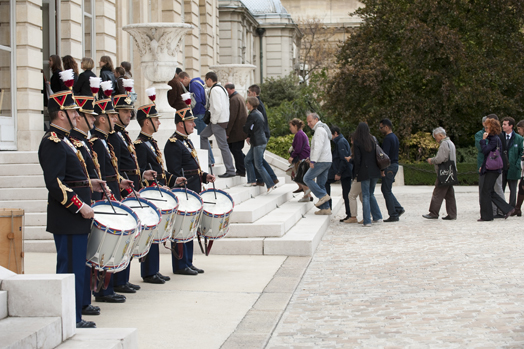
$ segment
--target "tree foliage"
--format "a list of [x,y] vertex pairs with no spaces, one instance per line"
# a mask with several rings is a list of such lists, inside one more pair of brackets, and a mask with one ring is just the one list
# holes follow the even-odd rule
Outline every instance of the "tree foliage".
[[327,87],[326,106],[331,114],[354,123],[358,119],[377,125],[381,118],[390,118],[399,135],[405,137],[440,126],[444,127],[456,141],[471,142],[469,136],[480,129],[482,116],[491,113],[520,119],[523,111],[524,61],[524,38],[522,30],[524,22],[524,1],[518,0],[361,0],[365,6],[356,11],[364,23],[343,44],[337,57],[338,71]]

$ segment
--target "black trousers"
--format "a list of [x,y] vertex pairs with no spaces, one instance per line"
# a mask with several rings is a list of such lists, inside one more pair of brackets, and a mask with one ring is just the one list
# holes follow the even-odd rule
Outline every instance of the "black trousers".
[[233,156],[237,173],[241,174],[245,174],[246,172],[245,168],[244,161],[245,156],[242,150],[244,146],[244,140],[236,142],[230,143],[228,143],[229,148]]
[[504,198],[501,197],[495,192],[494,187],[498,177],[500,173],[494,172],[487,172],[483,175],[484,179],[482,189],[480,193],[481,219],[484,220],[489,221],[494,219],[493,214],[492,203],[496,205],[498,209],[502,211],[503,214],[506,214],[512,210],[512,206],[505,202]]
[[[349,193],[351,189],[352,178],[351,177],[347,177],[345,178],[341,178],[340,181],[342,188],[342,195],[344,200],[345,208],[345,212],[347,217],[351,217],[350,207],[349,202]],[[333,183],[336,181],[333,179],[328,179],[325,186],[327,194],[331,196],[331,183]],[[332,208],[332,202],[331,198],[329,202],[330,208]]]

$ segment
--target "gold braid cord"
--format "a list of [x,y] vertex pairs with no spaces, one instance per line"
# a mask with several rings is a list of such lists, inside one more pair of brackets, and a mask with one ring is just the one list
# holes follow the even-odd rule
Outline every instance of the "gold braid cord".
[[90,177],[89,176],[89,175],[85,161],[80,151],[78,149],[76,153],[79,160],[82,165],[82,168],[85,174],[88,181],[91,192],[93,192],[93,189]]
[[67,203],[68,199],[67,192],[73,192],[73,190],[64,185],[58,177],[57,179],[58,185],[62,192],[64,197],[62,201],[61,202],[62,205],[64,205]]
[[97,153],[94,151],[92,151],[92,158],[95,168],[96,172],[97,172],[99,179],[102,179],[100,164],[99,165],[98,157]]

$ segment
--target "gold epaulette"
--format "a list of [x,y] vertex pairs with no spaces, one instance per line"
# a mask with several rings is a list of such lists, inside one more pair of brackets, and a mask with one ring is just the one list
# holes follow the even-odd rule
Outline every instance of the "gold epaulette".
[[140,139],[138,139],[134,141],[134,144],[142,144],[142,140]]
[[83,143],[80,141],[76,139],[73,138],[71,139],[75,147],[76,146],[77,148],[81,148],[83,147]]
[[94,144],[95,141],[99,139],[97,136],[92,136],[88,141],[92,144]]
[[174,143],[175,141],[176,143],[177,139],[176,137],[173,137],[169,138],[169,141]]
[[61,141],[61,140],[57,135],[55,132],[50,132],[50,137],[49,135],[48,139],[55,142],[56,143],[62,142]]

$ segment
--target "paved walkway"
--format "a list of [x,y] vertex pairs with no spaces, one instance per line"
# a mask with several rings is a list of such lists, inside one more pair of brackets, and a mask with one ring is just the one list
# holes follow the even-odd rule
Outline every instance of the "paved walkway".
[[[426,220],[420,216],[428,211],[432,188],[428,187],[393,188],[406,211],[400,222],[376,224],[371,228],[341,223],[334,219],[271,338],[266,348],[524,348],[524,261],[522,247],[524,218],[513,217],[507,220],[478,223],[479,212],[477,187],[457,188],[458,221]],[[381,195],[378,199],[384,216],[388,218]]]

